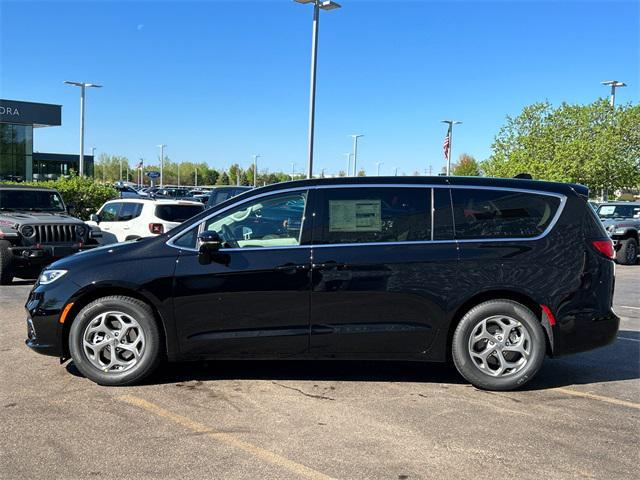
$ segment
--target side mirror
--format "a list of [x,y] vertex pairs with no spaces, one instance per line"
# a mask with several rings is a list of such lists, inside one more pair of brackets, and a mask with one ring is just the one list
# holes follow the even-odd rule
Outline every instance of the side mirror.
[[223,241],[217,232],[208,230],[198,234],[199,252],[199,264],[209,264],[218,253],[223,244]]
[[90,221],[92,221],[96,223],[97,224],[99,224],[101,220],[99,215],[97,214],[91,214],[90,217]]

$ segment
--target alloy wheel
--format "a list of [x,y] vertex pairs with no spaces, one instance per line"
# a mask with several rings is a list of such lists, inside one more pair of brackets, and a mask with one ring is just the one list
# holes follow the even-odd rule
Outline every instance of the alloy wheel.
[[498,315],[486,318],[477,323],[470,334],[468,342],[468,352],[476,368],[488,375],[495,377],[501,377],[510,376],[522,370],[528,362],[531,355],[532,345],[530,334],[525,325],[510,316]]
[[139,323],[130,315],[117,311],[110,311],[99,314],[87,324],[82,336],[82,344],[85,355],[93,366],[105,372],[112,373],[120,373],[128,370],[135,366],[143,356],[146,342],[144,332]]

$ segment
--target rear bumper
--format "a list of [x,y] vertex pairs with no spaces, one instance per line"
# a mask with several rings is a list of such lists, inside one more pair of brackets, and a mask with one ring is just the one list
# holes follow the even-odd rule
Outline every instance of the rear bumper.
[[620,319],[611,309],[609,312],[600,315],[596,314],[584,314],[562,318],[553,328],[553,356],[559,356],[586,351],[605,346],[615,341],[619,328]]

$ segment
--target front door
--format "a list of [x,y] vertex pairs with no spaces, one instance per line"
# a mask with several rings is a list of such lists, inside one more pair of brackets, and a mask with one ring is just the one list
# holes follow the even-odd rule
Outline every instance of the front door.
[[[432,204],[438,205],[437,197],[442,197],[443,210],[437,209],[444,221],[451,223],[448,189],[436,189],[393,185],[370,187],[363,185],[344,188],[319,189],[313,243],[313,285],[311,304],[311,332],[310,353],[315,356],[370,358],[408,358],[419,357],[427,353],[439,329],[445,325],[448,293],[455,288],[457,253],[455,242],[433,237]],[[445,235],[453,235],[450,229]]]
[[175,314],[181,353],[187,356],[246,357],[292,356],[307,352],[309,337],[310,266],[310,246],[305,234],[305,210],[307,206],[308,193],[305,189],[250,198],[235,206],[229,207],[215,214],[199,226],[199,230],[215,230],[222,238],[225,244],[211,263],[201,265],[197,251],[197,229],[185,232],[172,243],[182,249],[176,267],[174,287]]

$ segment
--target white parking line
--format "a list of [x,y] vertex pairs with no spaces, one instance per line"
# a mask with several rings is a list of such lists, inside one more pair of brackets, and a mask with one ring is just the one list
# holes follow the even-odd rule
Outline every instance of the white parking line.
[[636,339],[620,336],[616,337],[619,339],[630,341],[636,342],[640,342],[640,339]]

